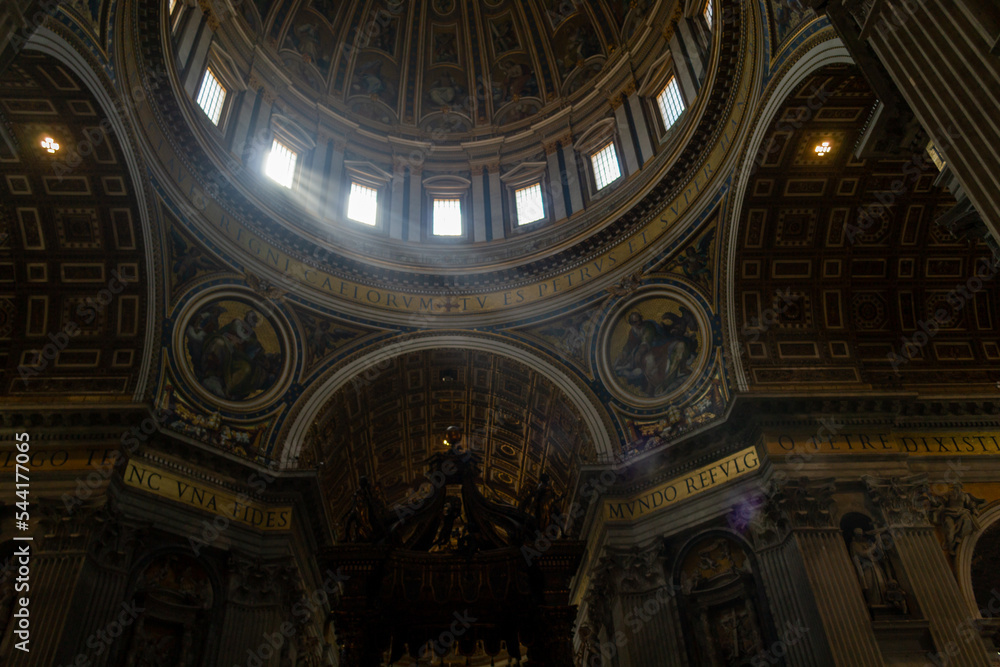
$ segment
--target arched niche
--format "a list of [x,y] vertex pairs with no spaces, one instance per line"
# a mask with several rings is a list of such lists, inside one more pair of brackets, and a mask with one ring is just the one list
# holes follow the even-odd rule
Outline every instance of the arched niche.
[[757,664],[755,660],[776,640],[776,634],[753,552],[749,545],[734,533],[719,530],[702,533],[694,537],[681,549],[675,562],[673,580],[676,589],[686,651],[691,665],[747,667]]
[[848,512],[841,519],[839,524],[851,562],[868,609],[874,619],[883,619],[887,617],[919,617],[919,612],[905,572],[893,546],[892,537],[887,531],[876,529],[871,518],[861,512]]
[[588,423],[602,416],[573,398],[570,384],[553,377],[530,358],[499,353],[494,345],[481,348],[446,343],[443,337],[432,337],[437,344],[374,357],[366,356],[368,363],[328,395],[316,412],[310,434],[320,466],[320,479],[338,537],[344,534],[353,505],[352,494],[370,481],[388,507],[403,507],[429,483],[429,458],[448,449],[443,440],[449,427],[458,427],[462,444],[482,460],[481,482],[497,499],[515,506],[544,479],[549,479],[557,496],[571,496],[582,454],[590,454],[595,435]]
[[224,589],[214,568],[202,558],[195,557],[187,549],[169,548],[155,551],[138,560],[131,570],[125,598],[125,609],[133,610],[120,640],[114,644],[109,664],[118,667],[141,665],[171,664],[180,667],[206,667],[213,664],[221,628]]

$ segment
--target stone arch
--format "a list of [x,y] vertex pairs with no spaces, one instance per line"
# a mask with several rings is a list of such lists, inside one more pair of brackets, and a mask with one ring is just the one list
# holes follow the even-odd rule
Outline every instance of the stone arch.
[[[772,123],[787,97],[815,71],[827,65],[854,63],[842,41],[830,31],[829,38],[820,42],[804,54],[773,81],[766,95],[767,99],[757,116],[755,125],[750,133],[745,145],[743,158],[737,167],[730,199],[729,213],[724,225],[723,264],[724,272],[722,287],[724,292],[721,301],[723,310],[729,317],[724,317],[723,334],[726,347],[735,352],[739,345],[740,323],[736,321],[736,296],[735,281],[737,273],[736,254],[739,246],[737,236],[743,211],[743,206],[750,177],[755,170],[758,151]],[[733,376],[738,391],[747,391],[749,384],[741,353],[733,353],[729,356],[733,366]]]
[[520,345],[496,337],[464,332],[433,334],[399,339],[374,351],[354,357],[315,382],[316,390],[302,399],[293,409],[293,417],[278,438],[283,445],[279,459],[283,467],[299,456],[310,428],[320,416],[320,412],[331,396],[363,373],[400,355],[446,347],[452,347],[489,353],[519,361],[531,367],[560,387],[581,415],[599,461],[603,463],[613,463],[619,442],[612,429],[608,414],[593,393],[554,360]]
[[973,579],[973,560],[978,547],[983,548],[982,539],[991,535],[996,539],[1000,539],[1000,502],[993,502],[983,510],[978,518],[980,529],[962,542],[955,557],[955,564],[960,590],[974,618],[986,618],[1000,616],[1000,597],[995,597],[995,603],[992,609],[986,607],[988,613],[985,617],[982,613],[984,608],[976,596],[975,583]]

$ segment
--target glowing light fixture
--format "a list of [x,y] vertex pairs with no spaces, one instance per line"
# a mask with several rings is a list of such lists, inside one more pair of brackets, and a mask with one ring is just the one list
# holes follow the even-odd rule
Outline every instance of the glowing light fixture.
[[814,150],[817,155],[821,157],[826,156],[832,150],[832,146],[830,141],[825,141],[821,144],[816,146]]
[[48,153],[53,154],[57,152],[60,148],[60,145],[51,137],[45,137],[41,142],[41,147],[45,149]]

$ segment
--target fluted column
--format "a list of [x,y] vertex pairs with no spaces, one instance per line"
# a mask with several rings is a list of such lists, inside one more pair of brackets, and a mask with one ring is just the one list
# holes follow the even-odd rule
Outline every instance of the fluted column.
[[227,140],[227,147],[234,154],[240,154],[247,141],[250,130],[253,111],[257,101],[259,85],[252,76],[248,88],[238,93],[238,97],[234,103],[228,119]]
[[624,103],[626,98],[624,93],[613,100],[612,105],[614,110],[619,143],[622,149],[627,174],[633,174],[637,172],[639,167],[639,159],[636,153],[636,146],[633,138]]
[[606,663],[624,667],[683,667],[685,651],[680,634],[680,622],[676,600],[676,589],[669,583],[665,574],[662,542],[658,541],[645,548],[638,547],[622,551],[610,550],[599,563],[593,587],[588,596],[588,619],[582,624],[590,628],[605,628],[607,637],[605,641],[590,648],[591,653],[600,651]]
[[183,63],[181,70],[182,84],[186,93],[193,98],[197,93],[215,30],[219,25],[210,10],[199,20],[195,20],[198,14],[192,15],[191,23],[196,25],[192,45],[186,59]]
[[947,549],[965,537],[957,533],[951,535],[952,543],[942,545],[930,521],[929,508],[944,506],[949,511],[937,513],[943,523],[949,514],[972,513],[958,483],[943,498],[931,494],[924,474],[902,480],[867,477],[865,481],[872,503],[880,512],[892,538],[892,544],[908,577],[913,597],[928,621],[936,652],[941,656],[947,656],[949,663],[972,667],[985,667],[993,663],[988,658],[986,645],[978,634],[968,632],[970,613],[946,557]]
[[475,242],[484,242],[488,240],[487,232],[486,213],[486,196],[483,177],[484,169],[483,165],[474,165],[471,174],[472,188],[472,240]]
[[633,90],[628,96],[626,101],[638,141],[639,160],[642,165],[653,156],[654,152],[651,140],[651,132],[646,120],[646,116],[643,111],[642,104],[637,91]]
[[[407,176],[405,160],[396,156],[394,163],[393,176],[390,182],[391,197],[387,220],[389,236],[394,239],[403,240],[405,221],[405,207]],[[335,170],[337,161],[343,162],[343,152],[338,156],[335,151],[334,160]]]
[[787,661],[791,664],[807,667],[829,665],[833,659],[823,622],[810,588],[796,583],[808,580],[801,550],[797,540],[784,538],[781,542],[757,552],[757,561],[761,579],[777,629],[779,636],[789,628],[805,627],[809,629],[799,641],[787,643]]
[[84,552],[80,549],[64,553],[47,552],[36,552],[31,558],[31,573],[30,618],[31,624],[30,653],[14,649],[11,642],[11,649],[4,664],[12,667],[53,665],[57,664],[55,657],[63,631],[69,619],[69,607],[66,603],[66,593],[73,590],[78,582],[84,559]]
[[492,240],[498,240],[503,239],[506,235],[504,223],[503,206],[503,185],[500,179],[500,174],[499,163],[493,163],[488,164],[487,169],[489,175],[490,205],[490,223],[492,234]]
[[816,598],[818,610],[827,633],[835,665],[867,666],[881,666],[883,661],[872,627],[868,610],[866,606],[840,530],[834,527],[823,529],[794,531],[793,536],[802,554],[807,578]]
[[913,594],[929,621],[931,633],[938,652],[952,657],[954,663],[974,667],[985,667],[993,663],[988,659],[986,646],[978,633],[968,633],[970,613],[932,527],[918,528],[901,528],[894,533],[894,543],[904,567],[909,575]]
[[[298,596],[288,592],[296,589],[291,568],[279,563],[261,564],[238,555],[230,558],[230,576],[223,627],[219,633],[220,642],[217,664],[260,664],[264,667],[278,667],[301,629],[292,613],[288,602]],[[261,662],[250,661],[251,656],[256,656]]]
[[[407,239],[411,242],[418,242],[422,240],[421,231],[421,226],[423,214],[422,187],[421,179],[422,167],[411,163],[408,168],[409,170],[409,193],[407,231]],[[433,223],[429,219],[428,224]]]
[[13,650],[3,664],[26,665],[76,664],[76,655],[86,654],[94,667],[107,664],[108,650],[98,655],[86,641],[120,614],[125,582],[125,569],[131,557],[135,532],[123,526],[101,500],[92,504],[78,506],[68,513],[61,502],[43,502],[38,506],[39,528],[32,546],[30,589],[31,633],[30,653]]
[[697,94],[706,75],[708,65],[707,30],[700,18],[681,18],[669,40],[669,46],[674,66],[674,73],[678,81],[683,97],[686,101],[693,100]]
[[[872,666],[882,665],[883,661],[862,594],[840,530],[833,524],[834,486],[832,480],[800,480],[777,490],[753,517],[749,527],[760,552],[761,565],[765,588],[774,594],[769,596],[780,634],[787,628],[805,625],[810,630],[797,642],[787,642],[789,653],[802,661],[793,664]],[[798,582],[808,582],[808,589]]]
[[298,190],[303,195],[301,200],[305,208],[317,215],[322,215],[324,206],[326,178],[325,168],[328,155],[328,146],[324,144],[319,144],[302,156],[303,161]]
[[86,653],[91,657],[93,667],[102,667],[109,663],[113,651],[107,650],[98,655],[94,653],[92,639],[107,631],[118,619],[124,619],[124,623],[115,624],[123,626],[123,636],[129,634],[123,625],[136,620],[125,598],[128,581],[128,572],[134,557],[139,534],[135,527],[128,524],[108,506],[97,513],[99,527],[94,532],[73,598],[71,612],[76,621],[68,625],[62,637],[59,656],[61,663],[72,664],[77,654]]
[[260,174],[262,171],[265,157],[270,150],[272,145],[273,133],[270,126],[272,106],[275,98],[273,93],[266,88],[262,86],[258,92],[249,122],[246,141],[242,152],[242,158],[246,169],[253,173]]

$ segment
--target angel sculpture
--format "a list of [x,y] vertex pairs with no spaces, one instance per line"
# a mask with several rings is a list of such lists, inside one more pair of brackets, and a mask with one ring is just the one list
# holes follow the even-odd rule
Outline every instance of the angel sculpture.
[[710,278],[711,274],[710,265],[710,247],[715,234],[715,229],[711,229],[699,239],[697,243],[687,248],[684,254],[678,257],[674,262],[679,265],[685,276],[695,281]]
[[959,546],[964,539],[981,528],[977,520],[981,506],[986,502],[962,490],[962,485],[955,482],[941,499],[941,506],[934,510],[934,521],[942,527],[945,533],[946,541],[945,545],[952,556],[956,555]]

